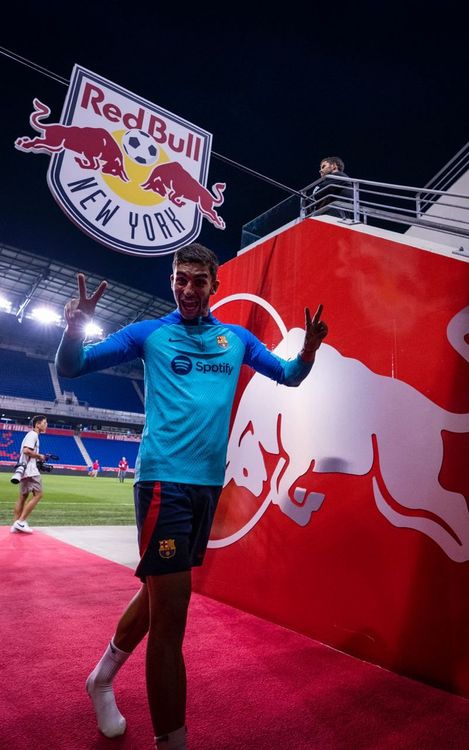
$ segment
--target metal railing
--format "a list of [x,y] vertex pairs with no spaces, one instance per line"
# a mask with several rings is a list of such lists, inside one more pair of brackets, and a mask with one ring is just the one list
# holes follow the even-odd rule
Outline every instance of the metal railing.
[[327,213],[333,206],[344,213],[344,217],[350,221],[367,223],[374,218],[408,226],[417,225],[434,230],[469,238],[469,195],[465,195],[446,191],[370,181],[328,175],[326,179],[331,184],[337,183],[337,188],[328,193],[326,200],[331,202],[327,205],[316,210],[316,205],[322,201],[314,199],[313,192],[316,186],[320,187],[321,179],[304,189],[304,196],[301,202],[301,218]]
[[[359,179],[329,174],[307,186],[297,194],[291,196],[244,226],[242,233],[241,248],[246,246],[278,229],[291,221],[324,215],[331,213],[346,223],[361,223],[388,227],[395,230],[404,232],[412,226],[418,226],[438,232],[463,238],[469,238],[469,195],[436,188],[407,186]],[[327,196],[321,195],[321,187],[327,186]],[[458,178],[467,171],[468,164],[463,172],[458,168]],[[447,172],[445,180],[450,179]]]
[[[448,191],[451,186],[462,176],[469,170],[469,141],[447,163],[424,187],[428,189]],[[422,200],[424,204],[426,193],[425,191],[422,195]]]

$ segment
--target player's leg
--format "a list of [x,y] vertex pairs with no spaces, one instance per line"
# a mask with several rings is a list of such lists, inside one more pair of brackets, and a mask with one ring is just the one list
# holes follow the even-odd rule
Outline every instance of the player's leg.
[[[191,590],[191,568],[202,564],[221,488],[182,484],[161,483],[160,497],[154,489],[147,518],[159,508],[158,518],[153,534],[146,536],[144,524],[141,536],[143,555],[137,572],[145,572],[149,592],[150,610],[150,623],[147,650],[146,672],[148,697],[158,750],[186,750],[187,746],[185,719],[186,703],[186,674],[182,649]],[[150,541],[145,550],[145,539]]]
[[144,637],[148,630],[149,620],[148,587],[144,584],[130,602],[120,619],[117,626],[115,634],[108,645],[102,657],[86,681],[86,689],[93,703],[96,714],[99,729],[106,737],[115,737],[124,733],[126,726],[126,721],[117,707],[112,684],[115,677],[131,653]]
[[135,486],[135,505],[139,539],[140,562],[135,574],[146,580],[148,590],[150,618],[146,658],[146,674],[148,701],[158,749],[186,750],[185,712],[186,708],[186,676],[182,648],[191,589],[191,576],[190,541],[193,525],[193,511],[189,485],[169,482],[138,482]]
[[[161,540],[161,533],[165,526],[163,521],[159,525],[159,553],[164,565],[171,561],[177,561],[180,566],[188,567],[186,571],[165,575],[147,576],[150,602],[150,625],[147,648],[147,690],[153,725],[155,731],[157,750],[187,750],[187,730],[185,724],[186,690],[186,677],[182,648],[191,589],[191,567],[202,565],[221,488],[195,485],[175,485],[163,484],[162,489],[162,508],[167,507],[164,502],[167,497],[173,495],[171,506],[178,509],[178,523],[175,527],[181,536]],[[151,565],[151,561],[143,559],[141,563],[142,568]],[[153,536],[152,552],[158,549]]]
[[157,740],[157,748],[169,747],[182,750],[186,749],[185,730],[186,702],[186,673],[182,647],[191,592],[191,572],[188,570],[169,574],[147,576],[150,607],[150,622],[146,658],[146,674],[147,692],[152,722]]
[[130,602],[120,619],[117,626],[113,641],[118,648],[128,653],[132,652],[145,636],[147,634],[149,626],[149,607],[148,590],[147,586],[144,582],[140,589]]

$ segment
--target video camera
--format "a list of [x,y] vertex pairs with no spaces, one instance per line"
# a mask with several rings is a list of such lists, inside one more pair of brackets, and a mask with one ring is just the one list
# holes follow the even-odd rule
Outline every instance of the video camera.
[[37,467],[41,473],[49,473],[54,469],[53,465],[45,462],[52,460],[55,461],[59,460],[59,456],[55,454],[45,454],[45,460],[37,460]]

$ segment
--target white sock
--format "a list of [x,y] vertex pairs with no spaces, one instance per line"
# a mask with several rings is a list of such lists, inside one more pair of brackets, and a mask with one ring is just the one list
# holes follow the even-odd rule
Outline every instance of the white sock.
[[119,711],[116,704],[112,685],[112,681],[120,668],[125,662],[130,654],[117,648],[111,640],[103,656],[89,676],[86,682],[86,689],[93,703],[99,729],[105,736],[110,738],[122,735],[126,728],[126,720]]
[[155,738],[155,746],[157,750],[188,750],[187,741],[187,728],[184,726],[177,730]]

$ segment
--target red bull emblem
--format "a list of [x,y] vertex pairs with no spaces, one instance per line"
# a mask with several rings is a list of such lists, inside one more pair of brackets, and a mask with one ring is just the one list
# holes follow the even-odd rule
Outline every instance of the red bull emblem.
[[48,154],[51,158],[47,178],[53,196],[70,219],[95,240],[115,250],[134,255],[149,256],[168,254],[197,238],[204,217],[219,229],[225,229],[225,222],[215,209],[223,204],[225,183],[215,183],[210,190],[206,186],[210,157],[212,136],[208,132],[77,65],[73,71],[60,123],[50,121],[51,109],[38,99],[34,99],[30,125],[39,135],[18,137],[14,146],[21,151]]
[[[414,530],[431,538],[451,560],[460,563],[469,561],[469,509],[463,493],[447,490],[440,481],[443,456],[443,431],[456,434],[469,433],[469,412],[457,413],[444,409],[404,381],[375,373],[358,360],[344,355],[330,344],[323,343],[318,351],[314,368],[298,387],[279,389],[276,383],[256,372],[245,388],[235,411],[228,444],[225,486],[232,482],[260,500],[252,516],[242,527],[224,538],[211,539],[208,547],[219,548],[233,544],[249,533],[272,503],[299,527],[307,526],[326,501],[326,494],[310,488],[311,477],[334,473],[370,477],[373,497],[378,511],[394,526]],[[300,350],[304,339],[304,330],[299,328],[288,329],[276,309],[267,301],[253,294],[239,293],[218,301],[211,311],[236,300],[248,300],[263,307],[277,324],[282,338],[273,352],[284,359],[289,359]],[[469,305],[458,311],[448,323],[448,338],[453,347],[469,362],[469,354],[465,340],[469,326]],[[425,445],[420,440],[421,434],[426,436]]]
[[168,539],[164,540],[159,540],[159,554],[161,558],[168,559],[174,557],[176,553],[176,545],[174,539]]

